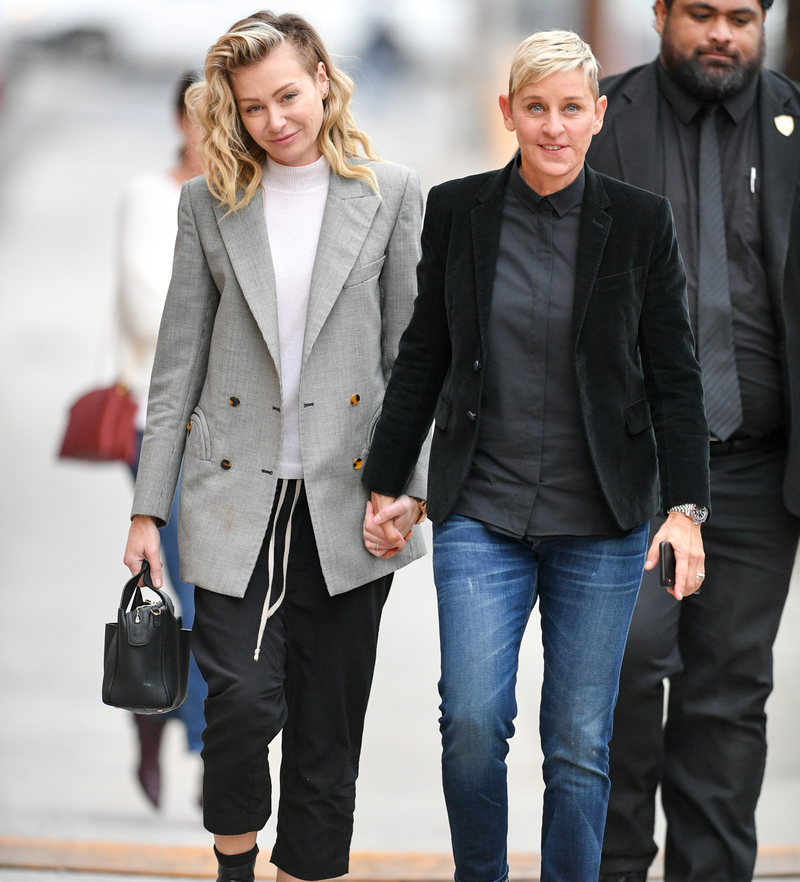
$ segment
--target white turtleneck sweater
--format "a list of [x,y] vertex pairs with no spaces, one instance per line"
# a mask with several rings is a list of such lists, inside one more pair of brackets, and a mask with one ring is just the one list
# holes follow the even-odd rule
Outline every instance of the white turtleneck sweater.
[[268,159],[261,179],[265,194],[265,216],[276,283],[279,331],[283,429],[281,459],[278,477],[296,479],[303,478],[299,431],[299,391],[304,335],[311,280],[329,184],[330,168],[325,157],[309,165],[294,167],[281,165]]

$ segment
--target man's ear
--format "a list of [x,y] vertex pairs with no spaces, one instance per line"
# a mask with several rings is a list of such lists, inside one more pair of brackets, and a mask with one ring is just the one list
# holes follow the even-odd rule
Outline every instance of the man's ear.
[[663,36],[664,29],[666,20],[669,14],[669,11],[664,0],[656,0],[653,8],[655,15],[655,19],[654,26],[659,36]]
[[515,132],[515,125],[510,101],[507,94],[501,94],[499,97],[499,105],[504,121],[505,128],[511,132]]

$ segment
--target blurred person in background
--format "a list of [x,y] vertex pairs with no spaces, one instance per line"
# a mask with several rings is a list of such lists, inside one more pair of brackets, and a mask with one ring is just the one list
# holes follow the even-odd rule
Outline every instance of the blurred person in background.
[[[179,81],[175,104],[177,125],[182,137],[178,164],[167,172],[143,174],[131,181],[123,194],[120,211],[118,311],[124,363],[129,367],[125,374],[130,380],[130,388],[138,407],[136,418],[140,445],[145,422],[147,396],[160,322],[171,274],[177,229],[178,204],[182,185],[203,172],[197,149],[200,131],[189,119],[184,100],[187,89],[199,77],[189,72]],[[140,750],[138,779],[147,798],[156,807],[160,805],[161,788],[160,748],[164,727],[173,716],[185,725],[189,750],[199,753],[202,748],[201,734],[204,727],[203,704],[208,689],[192,656],[187,699],[184,704],[170,715],[134,715]],[[169,521],[161,530],[161,546],[170,580],[179,600],[184,627],[191,628],[194,616],[194,587],[181,579],[178,546],[178,485]],[[136,478],[138,462],[131,468]]]
[[[657,0],[654,9],[662,46],[659,59],[600,83],[609,103],[605,126],[586,157],[594,169],[670,198],[688,279],[689,302],[703,377],[710,436],[711,490],[714,516],[704,530],[707,576],[702,592],[677,603],[650,573],[644,577],[626,650],[610,748],[611,791],[603,851],[602,882],[642,882],[658,848],[653,840],[656,792],[659,784],[667,823],[664,877],[670,882],[750,882],[757,853],[755,812],[764,773],[767,749],[765,704],[773,686],[772,650],[787,595],[800,533],[800,289],[796,276],[784,282],[787,255],[800,250],[800,229],[789,233],[790,211],[800,189],[800,88],[780,74],[763,69],[765,16],[773,0]],[[664,719],[664,677],[670,681],[666,723]]]
[[[676,550],[676,596],[692,594],[703,581],[701,528],[678,509],[686,505],[708,506],[707,426],[687,309],[685,277],[667,200],[598,174],[583,163],[586,150],[603,123],[606,100],[598,95],[596,61],[588,45],[572,32],[548,30],[521,43],[512,62],[508,94],[499,98],[505,126],[517,136],[520,153],[503,169],[441,184],[429,194],[422,240],[418,298],[392,374],[363,477],[372,492],[365,542],[385,528],[387,541],[402,544],[404,506],[394,500],[406,491],[432,418],[435,422],[426,506],[435,528],[433,566],[438,598],[442,668],[440,684],[443,781],[458,882],[502,882],[508,878],[507,843],[508,810],[506,757],[516,714],[515,688],[520,645],[535,603],[539,603],[544,659],[540,722],[545,787],[541,841],[542,882],[597,882],[608,793],[608,745],[624,645],[643,570],[657,565],[660,540],[670,541]],[[647,550],[648,524],[662,498],[671,513]]]
[[147,557],[157,586],[161,581],[158,526],[168,521],[183,458],[179,528],[183,572],[196,586],[193,649],[210,691],[205,706],[203,807],[205,827],[214,834],[219,880],[253,882],[258,833],[272,813],[268,745],[282,731],[281,789],[273,861],[279,882],[326,879],[347,873],[362,732],[375,661],[379,623],[394,571],[424,553],[424,542],[411,528],[422,516],[426,464],[420,463],[401,503],[400,528],[410,541],[400,554],[386,556],[385,539],[366,553],[361,538],[367,491],[359,480],[402,332],[410,319],[415,295],[422,201],[417,173],[378,159],[351,116],[352,81],[334,65],[317,32],[301,16],[260,12],[237,23],[207,52],[203,81],[190,88],[186,103],[203,131],[200,146],[207,176],[184,184],[173,273],[158,341],[125,563],[136,573]]

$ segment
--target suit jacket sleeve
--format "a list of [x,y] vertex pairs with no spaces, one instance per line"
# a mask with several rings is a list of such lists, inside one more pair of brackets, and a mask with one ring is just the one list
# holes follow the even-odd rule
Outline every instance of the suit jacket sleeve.
[[709,433],[702,406],[702,382],[700,370],[694,355],[694,345],[685,293],[685,272],[679,250],[669,201],[662,197],[658,224],[650,260],[639,328],[639,343],[645,379],[646,392],[657,442],[662,505],[665,509],[678,504],[691,503],[710,507],[708,469]]
[[[783,294],[784,315],[786,334],[786,362],[789,366],[800,365],[800,183],[795,190]],[[790,369],[787,373],[788,383],[788,404],[790,432],[790,439],[784,482],[784,496],[787,507],[794,514],[800,516],[800,483],[796,476],[800,475],[800,441],[798,427],[800,416],[800,377],[797,372]]]
[[438,207],[437,187],[429,195],[422,237],[422,256],[417,269],[418,293],[411,320],[400,341],[398,354],[384,400],[382,414],[377,426],[362,480],[374,491],[395,497],[406,491],[411,495],[424,497],[426,492],[417,493],[415,466],[424,447],[436,404],[450,361],[450,343],[445,303],[445,279],[446,237],[445,221]]
[[206,373],[210,344],[219,297],[219,293],[210,272],[199,237],[192,207],[190,186],[185,184],[182,191],[179,209],[178,232],[172,277],[161,322],[150,388],[146,426],[140,459],[132,513],[153,516],[160,527],[167,522],[179,474],[186,439],[187,423],[199,399]]
[[[417,265],[420,255],[420,222],[422,211],[422,197],[418,176],[413,172],[409,172],[395,225],[386,250],[386,258],[381,276],[383,370],[385,381],[389,383],[396,361],[401,337],[411,318],[417,289],[413,272],[408,269]],[[424,499],[427,494],[427,475],[430,441],[420,446],[418,457],[409,473],[404,493]]]

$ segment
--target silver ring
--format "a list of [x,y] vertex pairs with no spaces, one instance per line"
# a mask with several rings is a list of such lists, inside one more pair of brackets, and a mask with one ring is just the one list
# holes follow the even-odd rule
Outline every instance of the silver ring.
[[700,581],[704,580],[705,576],[705,574],[701,573],[697,573],[696,575],[696,579]]
[[380,547],[378,542],[376,542],[376,551],[380,551],[379,550]]

